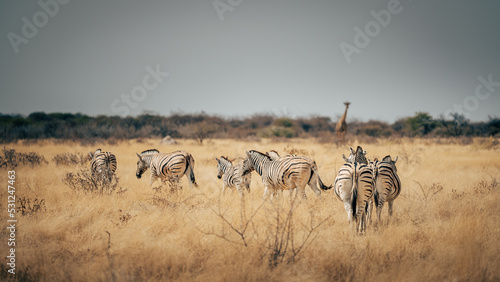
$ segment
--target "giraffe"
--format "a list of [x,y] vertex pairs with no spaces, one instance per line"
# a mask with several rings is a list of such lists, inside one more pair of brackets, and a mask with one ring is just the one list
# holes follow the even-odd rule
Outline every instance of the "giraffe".
[[347,129],[346,119],[347,113],[348,108],[350,104],[350,102],[344,102],[345,107],[346,106],[344,114],[338,122],[336,126],[336,134],[339,139],[339,140],[344,141],[345,136]]

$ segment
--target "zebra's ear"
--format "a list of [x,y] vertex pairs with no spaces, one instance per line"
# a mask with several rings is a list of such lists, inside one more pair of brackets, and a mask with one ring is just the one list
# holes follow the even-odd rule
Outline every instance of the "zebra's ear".
[[342,153],[343,159],[347,162],[349,162],[348,158],[345,158],[347,157],[343,154]]
[[355,151],[350,147],[349,147],[351,154],[355,154]]
[[397,155],[393,161],[395,164],[397,162],[398,158],[398,157]]
[[92,152],[89,152],[89,155],[92,160],[94,155]]
[[218,163],[219,161],[219,160],[216,156],[215,159]]
[[246,152],[246,155],[249,156],[250,156],[250,154],[247,150]]
[[141,154],[140,156],[137,152],[136,154],[141,161],[142,161],[142,159]]

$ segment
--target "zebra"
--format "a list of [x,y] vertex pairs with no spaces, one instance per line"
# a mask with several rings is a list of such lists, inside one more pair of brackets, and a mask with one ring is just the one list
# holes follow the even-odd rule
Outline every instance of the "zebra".
[[311,163],[303,157],[283,157],[274,161],[267,155],[257,151],[252,150],[245,152],[247,156],[243,164],[243,174],[254,170],[260,175],[265,186],[264,199],[270,190],[274,193],[278,190],[290,190],[296,188],[300,191],[303,197],[307,198],[305,194],[305,187],[307,183],[319,198],[322,192],[317,187],[317,183],[322,190],[327,190],[333,187],[324,185],[319,176],[317,167],[315,162]]
[[[302,158],[310,163],[311,166],[315,166],[316,165],[315,162],[311,159],[307,157],[303,156],[299,156],[294,154],[288,154],[282,157],[279,154],[276,150],[272,150],[266,153],[273,161],[288,157],[298,157]],[[293,190],[288,190],[290,191],[290,195],[292,195],[292,193],[297,189],[291,189]],[[313,188],[312,190],[315,192],[315,191]]]
[[342,155],[345,162],[349,163],[353,163],[355,162],[363,164],[368,164],[368,159],[367,161],[366,155],[367,151],[363,150],[359,145],[356,150],[355,152],[351,147],[349,147],[350,151],[350,153],[349,157],[345,157],[345,156],[343,153]]
[[[380,223],[382,210],[385,202],[388,202],[388,212],[391,217],[393,213],[393,201],[399,196],[401,189],[401,182],[397,173],[396,164],[398,157],[392,160],[390,154],[379,161],[376,158],[372,164],[374,172],[374,191],[373,202],[376,208],[377,219],[377,223]],[[370,218],[371,214],[372,207],[370,207]]]
[[250,173],[243,175],[242,170],[242,164],[238,164],[234,165],[227,157],[221,156],[221,159],[215,158],[215,160],[219,163],[217,164],[218,172],[217,178],[219,179],[223,178],[223,184],[222,193],[224,193],[226,187],[236,187],[236,188],[240,195],[243,195],[243,191],[242,186],[250,193],[251,175]]
[[94,179],[99,176],[103,178],[101,179],[103,180],[111,182],[117,168],[117,163],[115,155],[109,152],[104,152],[100,149],[97,149],[94,153],[88,152],[91,159],[91,172]]
[[[334,183],[334,191],[338,199],[342,201],[348,217],[348,221],[360,235],[365,231],[368,218],[369,204],[374,192],[374,188],[373,169],[368,163],[365,157],[366,151],[363,151],[359,145],[356,151],[355,151],[350,148],[351,154],[349,158],[343,157],[347,162],[340,167],[339,171]],[[356,162],[357,158],[362,162]]]
[[191,186],[199,187],[195,180],[194,169],[194,159],[190,153],[181,150],[170,153],[161,153],[155,149],[152,149],[141,152],[140,154],[135,153],[139,159],[137,166],[136,176],[139,180],[142,175],[148,168],[151,169],[151,176],[149,184],[150,188],[158,178],[165,181],[178,185],[182,176],[185,175],[188,179],[190,187]]

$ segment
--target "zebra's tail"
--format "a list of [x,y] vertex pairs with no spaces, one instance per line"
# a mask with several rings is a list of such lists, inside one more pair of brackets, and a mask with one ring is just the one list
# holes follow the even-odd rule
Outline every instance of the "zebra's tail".
[[194,163],[195,163],[194,159],[191,154],[188,154],[187,159],[186,157],[187,164],[187,168],[189,173],[188,177],[190,184],[192,184],[196,187],[198,187],[198,185],[196,182],[194,172]]
[[355,221],[357,221],[357,206],[358,188],[357,189],[358,180],[357,173],[358,175],[357,167],[357,163],[354,163],[354,171],[352,175],[352,192],[351,190],[352,196],[352,210]]
[[316,177],[318,181],[319,187],[323,190],[328,190],[332,188],[333,186],[333,184],[329,186],[325,185],[322,181],[319,175],[317,166],[315,162],[313,162],[312,169],[311,167],[312,171],[311,178]]

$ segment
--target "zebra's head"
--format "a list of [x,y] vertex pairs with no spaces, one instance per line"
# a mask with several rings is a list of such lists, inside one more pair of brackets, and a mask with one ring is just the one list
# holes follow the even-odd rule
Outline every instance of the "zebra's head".
[[395,165],[398,159],[398,155],[394,160],[392,160],[390,155],[388,155],[382,159],[382,162],[385,162],[390,163],[395,172],[397,172],[397,168],[396,165]]
[[256,151],[251,150],[250,152],[248,151],[246,151],[246,157],[243,162],[242,167],[242,174],[244,175],[253,171],[254,170],[254,166],[252,158],[252,154]]
[[98,149],[94,152],[89,152],[90,160],[93,160],[96,155],[100,153],[101,153],[101,149]]
[[252,151],[246,151],[247,156],[244,161],[242,167],[242,174],[244,175],[254,170],[256,170],[260,175],[262,166],[263,163],[273,161],[269,155],[260,152],[255,150],[250,150]]
[[350,146],[350,153],[349,157],[345,157],[344,153],[343,156],[342,154],[344,160],[349,163],[352,163],[356,162],[362,164],[368,164],[368,159],[367,161],[366,156],[367,152],[363,150],[359,145],[356,150],[355,152]]
[[217,179],[221,179],[223,175],[227,170],[228,168],[232,166],[232,162],[226,157],[222,156],[221,157],[220,159],[216,158],[215,159],[218,163],[217,167],[218,171]]
[[143,173],[147,170],[149,166],[148,165],[145,161],[142,156],[136,153],[139,159],[137,163],[137,167],[136,176],[139,180],[140,179]]

